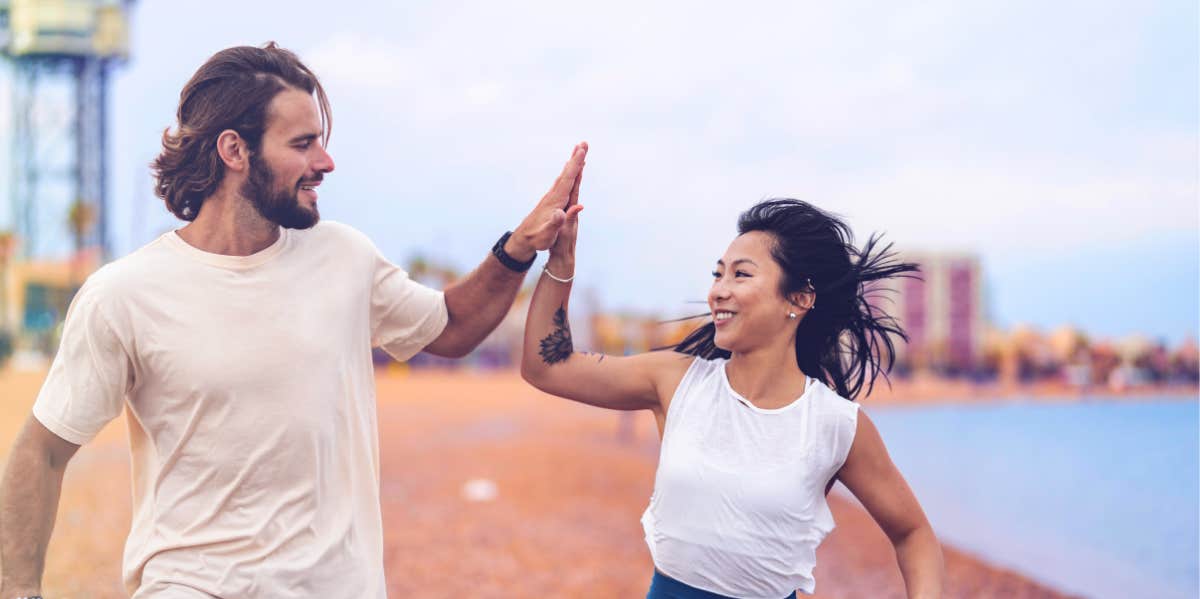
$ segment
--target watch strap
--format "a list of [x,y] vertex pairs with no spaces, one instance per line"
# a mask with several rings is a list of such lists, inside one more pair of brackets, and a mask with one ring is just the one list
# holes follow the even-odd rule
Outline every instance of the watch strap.
[[492,248],[493,255],[507,268],[515,272],[522,273],[527,272],[533,264],[536,258],[536,254],[527,261],[520,261],[513,257],[505,251],[504,246],[513,233],[509,231],[504,233]]

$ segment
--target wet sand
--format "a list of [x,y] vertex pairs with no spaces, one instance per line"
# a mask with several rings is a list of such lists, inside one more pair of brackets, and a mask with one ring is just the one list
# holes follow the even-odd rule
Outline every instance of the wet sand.
[[[651,491],[659,441],[650,414],[622,415],[549,397],[528,387],[512,373],[484,374],[461,372],[383,373],[378,378],[382,495],[385,529],[385,568],[391,597],[581,597],[616,598],[644,596],[652,570],[639,520]],[[121,553],[130,517],[128,457],[124,419],[118,419],[79,452],[68,468],[56,530],[50,546],[43,590],[46,596],[60,598],[124,597],[120,576]],[[868,515],[852,503],[833,496],[831,502],[838,526],[818,551],[817,595],[822,598],[884,598],[905,596],[890,544]],[[947,597],[1064,597],[1045,586],[947,547]],[[40,385],[40,374],[0,372],[0,456],[5,457]],[[477,497],[496,491],[491,500],[472,500],[464,490],[473,479]]]

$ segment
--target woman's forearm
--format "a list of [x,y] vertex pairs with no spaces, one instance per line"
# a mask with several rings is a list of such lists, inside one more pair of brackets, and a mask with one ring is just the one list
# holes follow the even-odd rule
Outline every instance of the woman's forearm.
[[[567,318],[567,311],[572,284],[561,282],[542,272],[532,297],[525,330],[522,360],[522,373],[528,380],[552,365],[565,360],[573,353],[573,341]],[[568,279],[574,276],[574,257],[566,252],[552,252],[546,266],[549,274],[560,279]]]
[[916,529],[898,541],[894,545],[898,563],[907,589],[907,596],[911,599],[939,599],[942,595],[944,572],[943,554],[932,528],[927,525]]

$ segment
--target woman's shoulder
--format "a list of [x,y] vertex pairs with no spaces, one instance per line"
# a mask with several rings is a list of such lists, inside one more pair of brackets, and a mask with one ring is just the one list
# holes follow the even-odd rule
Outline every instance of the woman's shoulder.
[[691,370],[697,367],[698,362],[701,367],[705,367],[705,360],[701,358],[669,349],[664,349],[644,353],[637,356],[654,374],[656,378],[673,380],[677,383]]
[[687,382],[703,376],[713,368],[713,361],[668,349],[644,353],[636,356],[643,361],[651,372],[658,390],[660,399],[666,409],[674,398]]
[[649,352],[654,355],[660,369],[674,377],[677,382],[686,377],[702,377],[721,372],[727,360],[726,358],[707,358],[671,350]]
[[858,403],[842,396],[823,382],[815,378],[810,378],[811,390],[810,396],[813,406],[822,411],[845,417],[855,418],[860,407]]

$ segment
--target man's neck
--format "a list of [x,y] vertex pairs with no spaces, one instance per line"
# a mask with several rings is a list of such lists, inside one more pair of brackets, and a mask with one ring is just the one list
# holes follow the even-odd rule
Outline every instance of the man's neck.
[[203,201],[199,214],[191,223],[178,230],[178,234],[184,241],[200,250],[215,254],[238,256],[249,256],[265,249],[274,243],[280,237],[280,226],[265,219],[244,199],[235,194],[219,192]]

